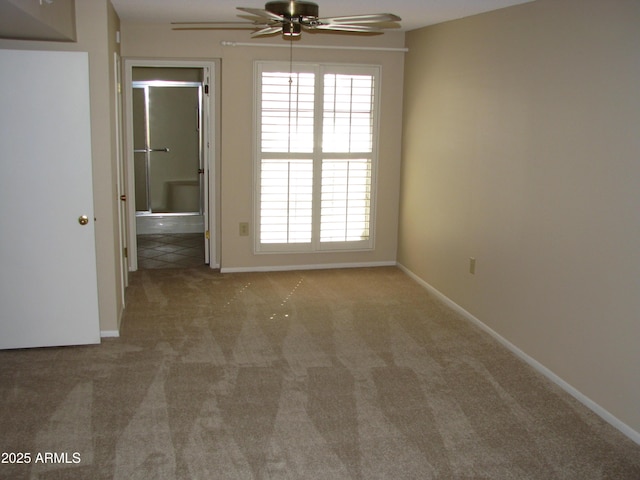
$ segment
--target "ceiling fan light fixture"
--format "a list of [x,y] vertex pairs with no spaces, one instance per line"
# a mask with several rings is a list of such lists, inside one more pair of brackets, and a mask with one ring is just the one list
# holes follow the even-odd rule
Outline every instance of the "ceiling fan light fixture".
[[282,35],[285,37],[300,37],[302,30],[300,23],[296,22],[286,22],[288,23],[283,23],[282,28]]

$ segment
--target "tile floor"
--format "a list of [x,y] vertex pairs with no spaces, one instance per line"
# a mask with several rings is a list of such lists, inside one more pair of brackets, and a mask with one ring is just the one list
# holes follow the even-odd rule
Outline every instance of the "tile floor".
[[138,269],[177,268],[186,268],[204,265],[204,239],[202,233],[188,234],[149,234],[137,236],[138,260]]

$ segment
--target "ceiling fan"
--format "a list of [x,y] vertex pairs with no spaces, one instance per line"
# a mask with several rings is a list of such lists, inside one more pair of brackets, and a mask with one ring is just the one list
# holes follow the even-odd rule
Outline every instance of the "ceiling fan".
[[398,27],[395,23],[401,20],[398,16],[389,13],[356,15],[332,17],[319,17],[319,9],[317,4],[307,0],[274,0],[266,3],[264,9],[244,7],[236,7],[251,16],[240,15],[251,22],[177,22],[173,23],[175,30],[205,30],[248,29],[255,30],[251,37],[265,36],[282,33],[283,37],[291,39],[300,36],[303,30],[312,31],[346,32],[355,33],[376,34],[383,33],[384,28]]

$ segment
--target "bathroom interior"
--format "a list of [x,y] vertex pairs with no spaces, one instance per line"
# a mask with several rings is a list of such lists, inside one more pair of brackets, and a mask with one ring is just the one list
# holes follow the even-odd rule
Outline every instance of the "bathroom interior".
[[205,214],[204,207],[205,195],[203,144],[203,70],[199,68],[133,67],[132,92],[136,229],[138,269],[197,267],[205,264]]

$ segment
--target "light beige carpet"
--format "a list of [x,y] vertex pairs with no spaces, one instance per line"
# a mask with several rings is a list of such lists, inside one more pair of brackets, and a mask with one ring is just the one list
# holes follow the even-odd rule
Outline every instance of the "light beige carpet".
[[[135,273],[129,288],[121,338],[104,340],[100,346],[0,352],[0,452],[30,452],[30,464],[0,463],[0,479],[449,479],[595,479],[638,480],[640,476],[640,448],[546,380],[483,333],[436,302],[427,292],[396,268],[384,268],[242,274],[220,274],[203,267],[184,270],[148,270]],[[51,462],[35,461],[37,454],[55,453]]]

